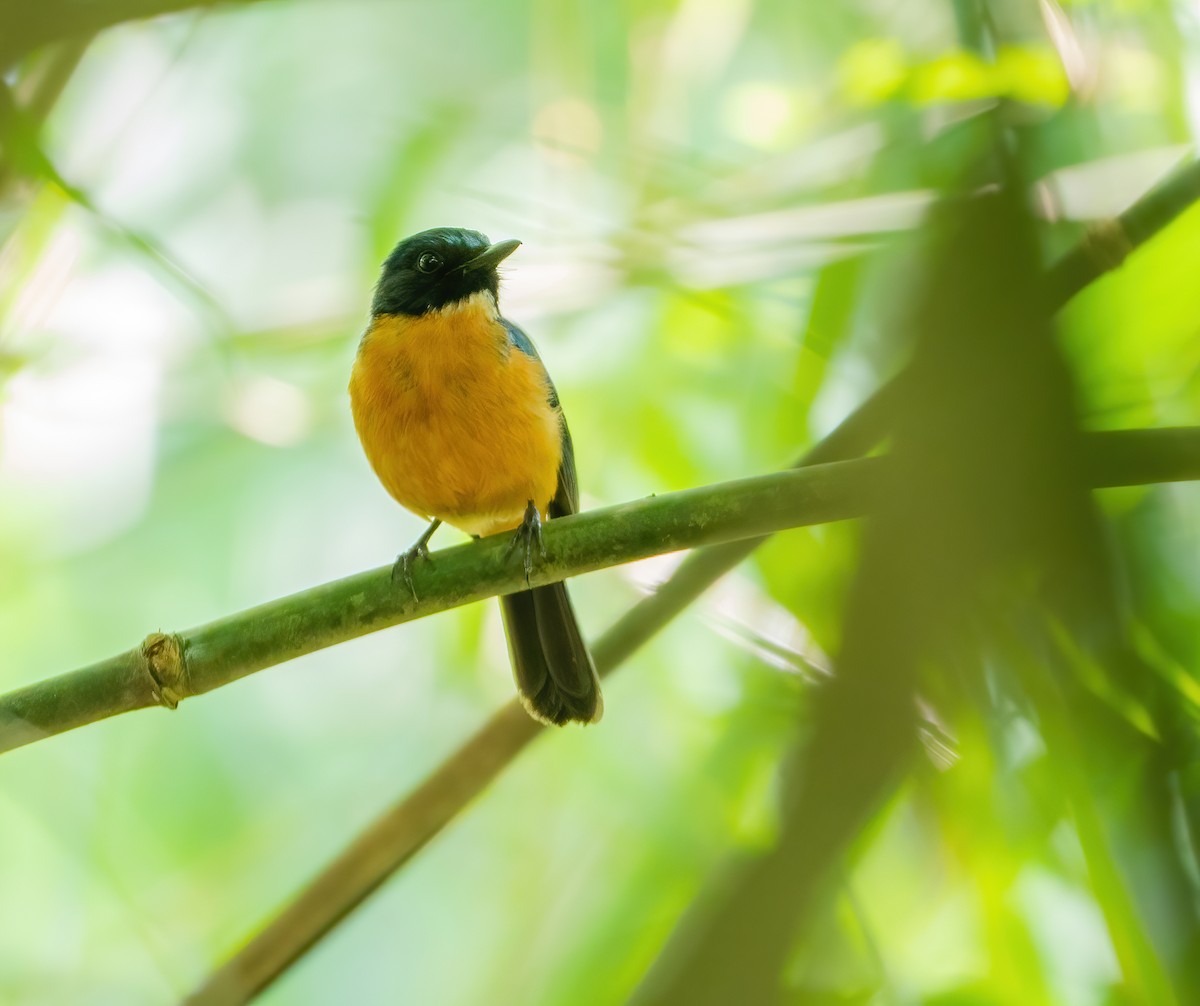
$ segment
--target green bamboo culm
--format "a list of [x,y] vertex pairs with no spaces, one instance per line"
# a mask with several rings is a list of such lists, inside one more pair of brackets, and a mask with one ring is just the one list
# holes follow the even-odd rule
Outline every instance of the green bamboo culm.
[[[0,752],[121,713],[154,706],[173,708],[183,699],[208,692],[270,666],[385,628],[527,586],[522,570],[509,556],[503,535],[439,551],[414,574],[419,601],[392,580],[387,566],[297,593],[181,633],[154,632],[138,647],[100,662],[0,696]],[[750,542],[789,528],[854,518],[867,513],[884,458],[810,466],[606,507],[550,522],[545,529],[546,558],[528,580],[533,587],[658,554],[715,545]],[[1099,487],[1200,479],[1200,428],[1093,433],[1084,439],[1092,485]],[[635,609],[623,632],[607,640],[597,659],[612,667],[657,629],[660,612]],[[673,606],[693,596],[690,585],[654,594]]]

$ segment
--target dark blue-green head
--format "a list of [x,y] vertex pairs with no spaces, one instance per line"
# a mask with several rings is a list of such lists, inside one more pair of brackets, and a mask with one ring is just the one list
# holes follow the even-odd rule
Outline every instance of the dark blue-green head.
[[487,291],[497,298],[499,284],[498,265],[522,243],[513,239],[492,244],[481,232],[459,228],[433,228],[401,240],[384,262],[372,305],[372,314],[396,314],[419,316],[463,300],[478,292]]

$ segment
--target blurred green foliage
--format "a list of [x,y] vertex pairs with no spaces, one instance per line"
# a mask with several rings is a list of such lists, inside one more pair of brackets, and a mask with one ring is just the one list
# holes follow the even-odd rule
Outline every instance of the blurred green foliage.
[[[977,162],[981,121],[997,116],[1030,180],[1039,249],[1049,259],[1155,184],[1194,141],[1195,13],[1165,0],[1018,3],[719,0],[324,3],[281,0],[120,24],[86,42],[28,51],[6,74],[0,181],[0,689],[7,690],[133,645],[151,630],[182,628],[388,560],[419,530],[373,480],[349,425],[345,383],[379,261],[398,238],[429,225],[463,225],[526,242],[509,267],[502,306],[533,335],[554,375],[574,433],[586,506],[779,468],[823,435],[910,355],[898,322],[928,277],[921,224],[931,200]],[[853,830],[852,855],[789,950],[783,981],[791,1003],[1088,1004],[1200,1002],[1197,716],[1200,682],[1200,495],[1189,485],[1096,493],[1095,539],[1126,671],[1115,675],[1063,619],[1039,628],[1042,650],[1023,637],[922,670],[921,752]],[[609,687],[604,724],[542,738],[478,803],[264,997],[266,1003],[607,1004],[627,1000],[699,893],[727,864],[776,847],[799,721],[811,724],[816,664],[847,647],[847,601],[870,553],[859,527],[839,524],[781,534],[639,655]],[[116,719],[5,756],[0,770],[0,1003],[174,1003],[379,810],[414,785],[512,691],[496,607],[481,605],[392,630],[276,668],[182,707]],[[1060,357],[1085,428],[1197,423],[1200,410],[1200,210],[1191,211],[1058,316]],[[585,630],[595,636],[671,568],[667,559],[573,583]],[[21,52],[22,4],[0,11],[1,53]],[[995,423],[1036,429],[1016,380]],[[1018,295],[1008,258],[995,249],[995,283]],[[943,342],[969,337],[941,317]]]

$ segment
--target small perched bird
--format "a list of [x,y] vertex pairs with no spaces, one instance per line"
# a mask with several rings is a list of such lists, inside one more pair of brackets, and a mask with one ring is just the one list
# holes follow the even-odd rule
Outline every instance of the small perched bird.
[[[577,511],[578,495],[573,446],[554,386],[528,335],[500,315],[498,265],[521,245],[516,239],[493,244],[479,231],[437,227],[402,240],[385,260],[375,292],[370,323],[360,343],[348,386],[355,426],[369,462],[386,490],[404,507],[431,523],[417,541],[397,559],[392,575],[412,589],[412,564],[428,556],[428,540],[443,521],[476,537],[514,530],[513,547],[522,546],[527,578],[532,568],[534,547],[541,548],[541,521]],[[557,583],[501,597],[502,613],[519,696],[532,717],[547,723],[596,722],[604,710],[595,667],[584,643],[564,583]]]

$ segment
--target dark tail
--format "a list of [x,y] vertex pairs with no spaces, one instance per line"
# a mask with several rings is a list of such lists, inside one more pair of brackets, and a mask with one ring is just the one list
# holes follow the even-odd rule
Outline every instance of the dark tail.
[[587,723],[598,722],[604,709],[596,670],[584,643],[564,583],[550,585],[500,597],[501,607],[517,687],[522,702],[533,717],[546,723],[561,725],[573,720]]

